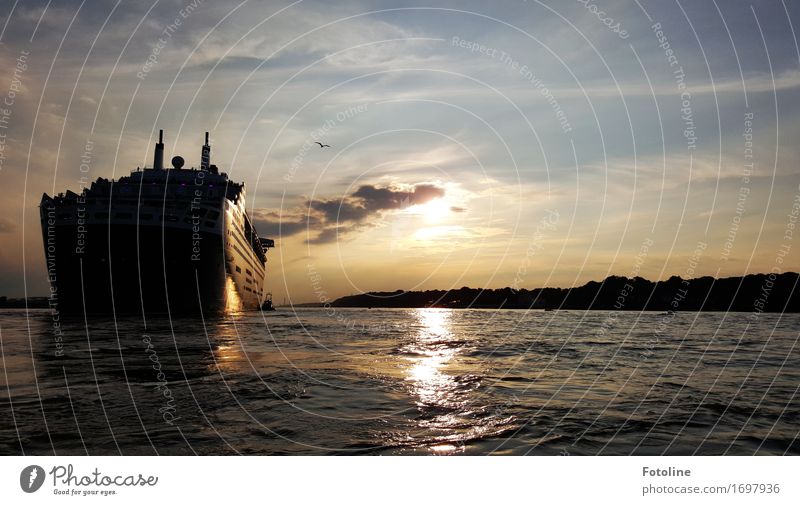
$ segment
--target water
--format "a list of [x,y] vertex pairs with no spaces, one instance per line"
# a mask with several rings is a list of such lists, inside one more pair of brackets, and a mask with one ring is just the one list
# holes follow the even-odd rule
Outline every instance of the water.
[[302,309],[246,314],[205,321],[181,319],[129,319],[60,320],[64,353],[60,356],[53,318],[47,311],[0,310],[2,365],[0,396],[0,454],[567,454],[800,454],[799,352],[800,316],[733,313],[627,313],[564,311],[418,310]]

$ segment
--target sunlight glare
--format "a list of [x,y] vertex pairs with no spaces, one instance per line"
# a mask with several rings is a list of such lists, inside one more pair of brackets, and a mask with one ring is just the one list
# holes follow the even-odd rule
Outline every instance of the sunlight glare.
[[453,338],[449,327],[450,323],[451,312],[447,310],[435,309],[420,309],[415,312],[422,326],[418,334],[417,341],[409,347],[417,354],[422,356],[411,359],[412,363],[408,370],[406,379],[414,383],[414,390],[423,404],[440,404],[445,403],[448,392],[453,386],[454,380],[452,376],[442,372],[441,368],[448,364],[456,354],[455,350],[447,346],[445,342]]
[[423,205],[419,206],[419,213],[423,215],[427,223],[439,223],[448,217],[450,213],[450,205],[445,198],[439,198],[429,201]]

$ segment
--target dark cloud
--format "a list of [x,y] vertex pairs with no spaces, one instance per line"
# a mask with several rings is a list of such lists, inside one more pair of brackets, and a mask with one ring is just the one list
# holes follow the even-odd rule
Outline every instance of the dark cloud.
[[308,206],[321,214],[326,222],[359,222],[365,219],[372,212],[359,201],[346,198],[339,200],[332,199],[330,200],[308,201]]
[[339,199],[323,199],[306,201],[306,209],[297,209],[290,212],[279,213],[272,211],[256,210],[254,220],[260,235],[277,237],[294,235],[306,231],[317,234],[307,239],[308,244],[321,244],[333,242],[345,235],[351,234],[372,224],[371,218],[380,218],[384,213],[426,203],[434,199],[444,197],[445,189],[432,184],[418,184],[409,187],[362,185],[352,194]]
[[320,212],[324,216],[325,222],[352,223],[359,223],[365,221],[369,217],[378,215],[383,211],[396,210],[426,203],[433,199],[443,197],[445,193],[444,189],[431,184],[419,184],[407,189],[395,187],[380,187],[372,185],[362,185],[353,193],[349,196],[341,199],[326,199],[308,202],[309,207]]
[[314,230],[319,228],[320,222],[319,217],[315,215],[296,213],[281,213],[257,209],[254,213],[253,219],[256,229],[261,236],[268,237],[286,237],[298,234],[306,230]]
[[413,205],[424,204],[433,199],[443,197],[445,193],[444,189],[430,184],[421,184],[414,186],[412,190],[406,191],[394,188],[384,188],[368,185],[361,186],[351,197],[364,201],[364,207],[371,211],[393,209],[400,209]]

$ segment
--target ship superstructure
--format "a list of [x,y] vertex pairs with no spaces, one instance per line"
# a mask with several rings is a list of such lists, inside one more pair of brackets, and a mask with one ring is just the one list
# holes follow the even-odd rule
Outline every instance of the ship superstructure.
[[275,245],[272,240],[259,237],[245,209],[245,184],[233,182],[212,163],[207,132],[199,168],[185,169],[183,157],[174,156],[171,168],[164,168],[163,130],[155,147],[153,168],[138,169],[117,180],[99,178],[80,193],[69,191],[53,197],[43,194],[40,209],[46,261],[52,294],[60,311],[95,313],[102,312],[204,312],[233,311],[258,308],[265,301],[266,251]]

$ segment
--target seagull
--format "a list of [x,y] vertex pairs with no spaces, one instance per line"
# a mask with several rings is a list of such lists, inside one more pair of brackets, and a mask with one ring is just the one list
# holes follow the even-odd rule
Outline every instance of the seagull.
[[317,143],[320,147],[321,148],[330,147],[332,146],[325,144],[320,143],[322,142],[314,142]]

